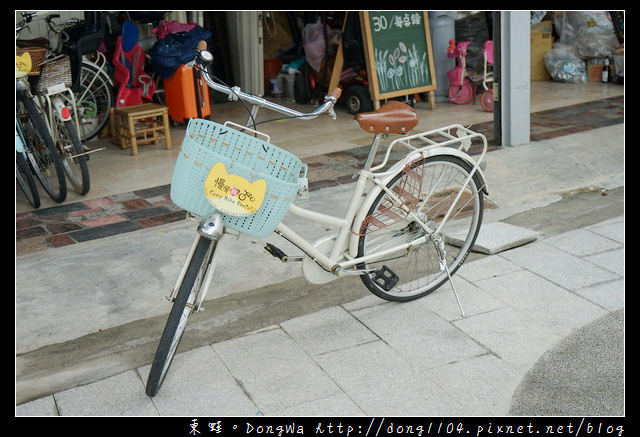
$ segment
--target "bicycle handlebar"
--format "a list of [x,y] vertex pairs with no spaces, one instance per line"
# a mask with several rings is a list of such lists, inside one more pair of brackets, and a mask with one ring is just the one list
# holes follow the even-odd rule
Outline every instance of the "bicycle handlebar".
[[231,87],[214,81],[209,74],[208,67],[214,59],[208,50],[206,41],[200,41],[197,45],[197,52],[195,60],[186,65],[193,65],[197,64],[203,74],[203,78],[209,87],[227,95],[230,101],[235,101],[240,100],[281,113],[285,115],[305,120],[313,119],[324,113],[328,113],[334,120],[336,116],[333,108],[341,93],[340,87],[335,89],[325,97],[325,102],[313,111],[308,113],[304,113],[293,109],[267,100],[261,97],[241,91],[239,87]]

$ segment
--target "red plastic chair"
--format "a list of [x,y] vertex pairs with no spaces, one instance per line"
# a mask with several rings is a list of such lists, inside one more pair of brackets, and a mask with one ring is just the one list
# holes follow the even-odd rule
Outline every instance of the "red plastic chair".
[[145,103],[152,102],[155,89],[155,84],[153,80],[144,70],[145,58],[146,56],[144,51],[137,43],[137,27],[132,23],[126,22],[123,26],[122,35],[117,38],[112,61],[115,68],[114,77],[114,83],[119,87],[116,96],[116,107],[130,106]]

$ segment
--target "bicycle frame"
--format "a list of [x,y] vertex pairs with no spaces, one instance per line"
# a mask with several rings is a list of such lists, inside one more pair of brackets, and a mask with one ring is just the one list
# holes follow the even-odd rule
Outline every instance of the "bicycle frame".
[[[50,132],[55,142],[58,138],[58,133],[54,128],[54,117],[58,118],[61,122],[69,121],[73,119],[77,119],[76,101],[74,96],[70,89],[61,83],[52,87],[48,88],[46,93],[37,96],[42,107],[45,108],[45,118],[49,126]],[[81,133],[77,125],[77,127],[78,136]]]
[[[422,244],[434,234],[437,234],[448,220],[451,212],[458,201],[463,191],[477,171],[482,181],[482,188],[486,193],[486,184],[481,168],[487,148],[486,138],[482,135],[469,130],[458,124],[405,137],[398,138],[388,145],[382,162],[374,167],[371,167],[378,148],[381,136],[375,136],[364,169],[360,171],[345,216],[341,218],[309,210],[294,204],[289,208],[289,212],[305,219],[339,227],[338,233],[328,256],[292,229],[281,223],[275,231],[291,242],[324,269],[337,277],[352,274],[363,274],[363,270],[352,270],[356,265],[380,259],[389,254]],[[426,232],[424,236],[411,242],[363,257],[357,257],[359,236],[359,231],[368,211],[362,205],[369,205],[384,190],[395,203],[403,204],[396,194],[387,187],[388,183],[411,162],[436,155],[457,155],[472,165],[472,171],[438,226],[434,228],[420,219],[418,212],[407,211],[409,217],[417,222]],[[403,146],[409,150],[406,156],[385,171],[381,171],[388,163],[393,146]],[[471,158],[466,152],[475,138],[482,140],[483,149],[477,161]],[[431,139],[434,134],[449,138],[439,143]],[[419,148],[411,144],[417,140],[428,144]],[[372,183],[373,187],[364,196],[368,183]],[[455,129],[457,137],[451,134]],[[450,147],[459,144],[457,149]]]
[[[81,138],[81,131],[76,104],[75,94],[63,83],[61,83],[48,88],[46,93],[35,96],[39,104],[44,110],[45,119],[49,128],[50,133],[56,145],[60,139],[60,135],[56,128],[55,122],[54,118],[62,122],[75,120],[75,127],[78,138]],[[64,159],[73,159],[107,149],[105,146],[97,149],[87,149],[86,147],[84,152],[79,154],[71,154]]]
[[[303,272],[310,283],[323,283],[347,275],[362,275],[370,272],[355,267],[359,264],[379,260],[387,255],[422,244],[440,231],[472,178],[477,175],[481,181],[481,189],[486,193],[486,180],[482,172],[488,142],[484,136],[457,124],[449,126],[408,136],[399,137],[386,146],[386,153],[379,164],[374,165],[374,160],[384,134],[375,134],[364,168],[360,171],[344,216],[340,217],[304,208],[294,203],[288,208],[290,213],[307,220],[338,227],[336,236],[326,236],[313,243],[283,223],[279,224],[274,232],[290,242],[304,253],[307,269],[318,265],[320,270]],[[419,211],[407,211],[408,216],[426,231],[421,238],[368,255],[358,257],[358,244],[361,226],[368,213],[368,207],[383,190],[398,204],[404,204],[387,186],[392,179],[414,161],[438,155],[453,155],[461,158],[471,166],[472,170],[439,225],[435,228],[418,217]],[[207,70],[202,69],[203,77],[208,86],[229,96],[230,100],[243,100],[253,105],[249,121],[256,116],[259,109],[264,108],[297,118],[312,119],[327,111],[335,118],[333,111],[333,102],[326,102],[311,113],[306,114],[253,95],[244,93],[237,87],[232,88],[219,84],[212,80]],[[392,151],[396,146],[407,148],[408,152],[403,158],[385,170]],[[481,140],[482,150],[477,160],[466,153],[474,140]],[[221,224],[217,211],[210,216],[203,218],[199,229],[213,223]],[[194,308],[199,309],[208,291],[208,277],[202,295],[198,297]],[[171,294],[166,298],[170,300],[174,298],[186,268],[186,263]],[[190,258],[196,245],[197,238],[191,249]],[[218,229],[216,239],[224,232]],[[328,247],[319,248],[332,240]],[[303,257],[290,257],[298,261]],[[284,257],[282,261],[287,262],[289,257]],[[210,235],[207,231],[199,235]]]

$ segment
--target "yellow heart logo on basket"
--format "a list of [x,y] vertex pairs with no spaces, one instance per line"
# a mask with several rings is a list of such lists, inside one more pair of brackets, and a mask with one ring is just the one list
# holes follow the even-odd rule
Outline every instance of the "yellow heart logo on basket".
[[266,191],[266,181],[262,179],[251,182],[240,176],[229,174],[223,163],[219,162],[213,166],[204,184],[205,195],[211,204],[219,211],[234,216],[245,216],[253,214],[258,210],[264,199]]
[[19,56],[16,54],[16,77],[23,77],[31,71],[32,66],[32,62],[30,53],[26,52]]

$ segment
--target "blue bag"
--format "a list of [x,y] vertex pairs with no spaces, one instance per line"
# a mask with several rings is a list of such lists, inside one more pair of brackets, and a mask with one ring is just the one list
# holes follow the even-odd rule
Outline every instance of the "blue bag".
[[203,40],[208,41],[212,35],[210,31],[205,29],[200,26],[198,26],[187,32],[172,33],[154,43],[149,52],[151,63],[157,73],[161,78],[166,79],[170,78],[173,74],[181,65],[191,61],[195,58],[195,53],[198,42]]

